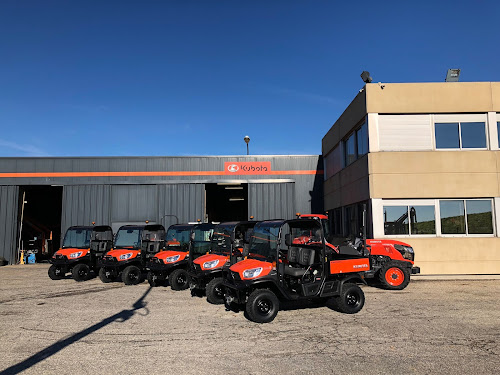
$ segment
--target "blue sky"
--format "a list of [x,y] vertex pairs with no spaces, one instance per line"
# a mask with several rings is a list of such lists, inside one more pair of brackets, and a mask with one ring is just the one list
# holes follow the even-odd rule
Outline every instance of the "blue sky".
[[247,153],[243,137],[250,135],[250,154],[321,154],[321,139],[363,85],[360,71],[369,70],[375,82],[443,82],[448,68],[461,68],[461,81],[499,81],[500,1],[390,1],[378,2],[350,1],[188,1],[50,1],[1,0],[0,8],[0,156],[70,156],[235,155]]

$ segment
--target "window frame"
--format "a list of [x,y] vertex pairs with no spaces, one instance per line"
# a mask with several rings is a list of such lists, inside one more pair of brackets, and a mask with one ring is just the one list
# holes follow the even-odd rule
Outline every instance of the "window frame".
[[[450,152],[451,151],[465,151],[490,150],[490,144],[488,126],[488,119],[485,114],[445,114],[431,114],[433,150],[438,151]],[[485,148],[462,148],[462,123],[484,123]],[[436,128],[436,124],[454,124],[458,124],[459,146],[458,148],[437,148]]]

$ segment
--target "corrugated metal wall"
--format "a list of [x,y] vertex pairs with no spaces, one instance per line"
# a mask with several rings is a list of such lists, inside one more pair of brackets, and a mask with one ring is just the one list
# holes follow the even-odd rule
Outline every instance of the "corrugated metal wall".
[[16,256],[16,249],[17,229],[18,222],[17,217],[18,213],[19,191],[19,186],[0,186],[0,228],[2,228],[0,231],[0,256],[6,259],[11,264],[15,262]]
[[158,206],[157,185],[116,185],[112,187],[111,202],[111,222],[144,222],[148,220],[151,222],[156,222],[158,217]]
[[254,220],[285,219],[291,219],[295,217],[295,213],[294,209],[296,208],[295,199],[295,183],[253,183],[248,185],[248,204],[249,216],[254,216]]
[[91,225],[92,221],[99,225],[108,225],[110,222],[110,207],[111,185],[74,185],[72,186],[64,186],[63,191],[61,228],[62,239],[67,228],[76,225]]
[[204,221],[205,197],[205,184],[173,184],[169,185],[158,185],[158,192],[159,220],[166,227],[177,222],[175,217],[165,215],[174,215],[178,217],[179,222],[192,222],[199,219]]

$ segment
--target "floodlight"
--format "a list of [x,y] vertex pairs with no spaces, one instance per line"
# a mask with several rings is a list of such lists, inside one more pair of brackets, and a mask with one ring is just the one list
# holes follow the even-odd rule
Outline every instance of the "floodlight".
[[372,81],[372,77],[371,77],[369,72],[367,71],[363,71],[360,76],[361,76],[362,80],[366,83],[371,83]]
[[448,69],[446,77],[445,82],[458,82],[459,80],[460,73],[460,69]]

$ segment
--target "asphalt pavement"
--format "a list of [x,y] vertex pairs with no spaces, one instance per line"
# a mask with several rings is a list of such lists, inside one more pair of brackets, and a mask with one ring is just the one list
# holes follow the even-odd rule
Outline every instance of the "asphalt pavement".
[[428,374],[498,374],[500,366],[500,280],[414,280],[404,291],[391,291],[365,286],[366,304],[362,311],[354,315],[341,314],[324,305],[289,306],[270,324],[258,324],[248,321],[242,313],[226,312],[223,306],[209,304],[205,298],[191,297],[189,291],[174,292],[168,287],[150,288],[147,282],[134,286],[126,286],[121,283],[104,284],[97,278],[79,283],[70,278],[58,281],[50,280],[47,274],[48,264],[0,267],[0,374],[201,374]]

